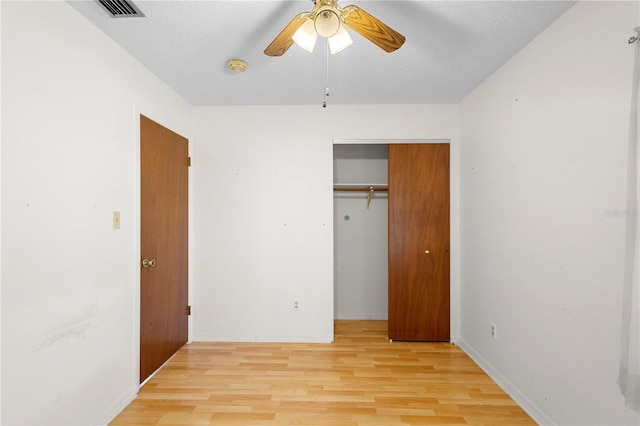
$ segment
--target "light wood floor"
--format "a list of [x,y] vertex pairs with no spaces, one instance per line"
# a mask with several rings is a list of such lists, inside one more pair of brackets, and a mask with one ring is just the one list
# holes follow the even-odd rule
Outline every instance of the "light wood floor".
[[371,425],[470,424],[535,425],[532,419],[489,378],[473,361],[456,346],[445,343],[429,343],[389,342],[386,333],[386,321],[335,321],[335,342],[331,344],[217,343],[193,343],[180,349],[173,359],[142,388],[137,398],[113,421],[111,425],[293,425]]

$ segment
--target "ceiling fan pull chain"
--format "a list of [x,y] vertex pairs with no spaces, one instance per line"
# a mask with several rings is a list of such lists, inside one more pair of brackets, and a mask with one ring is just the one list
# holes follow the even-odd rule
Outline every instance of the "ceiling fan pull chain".
[[329,40],[325,39],[325,45],[326,67],[326,84],[324,93],[323,104],[323,108],[326,108],[327,102],[327,97],[330,95],[329,90],[329,52],[328,41]]

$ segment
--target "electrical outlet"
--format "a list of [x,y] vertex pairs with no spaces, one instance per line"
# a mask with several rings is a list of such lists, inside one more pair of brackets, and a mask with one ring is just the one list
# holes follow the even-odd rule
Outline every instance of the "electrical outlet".
[[491,336],[494,340],[497,339],[497,328],[495,324],[493,323],[491,323],[490,326],[490,332]]
[[296,299],[294,299],[293,302],[293,311],[298,311],[299,309],[299,301]]

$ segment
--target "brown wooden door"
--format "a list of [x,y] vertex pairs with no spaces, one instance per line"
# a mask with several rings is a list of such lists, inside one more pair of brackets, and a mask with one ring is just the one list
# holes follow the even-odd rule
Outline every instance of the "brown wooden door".
[[[188,140],[179,135],[141,115],[140,119],[141,171],[141,225],[140,354],[140,379],[141,383],[155,371],[188,340],[188,318],[187,314],[188,292]],[[143,259],[149,260],[144,267]]]
[[428,341],[450,341],[450,288],[449,165],[449,144],[399,144],[389,146],[388,174],[389,242],[389,273],[388,316],[389,338],[395,340]]

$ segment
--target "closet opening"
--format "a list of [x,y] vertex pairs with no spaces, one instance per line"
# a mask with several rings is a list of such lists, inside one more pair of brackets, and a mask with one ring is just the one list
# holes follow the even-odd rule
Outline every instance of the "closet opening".
[[412,341],[450,341],[450,146],[448,141],[430,140],[386,143],[334,144],[334,320],[387,320],[389,340]]
[[333,144],[334,216],[334,320],[388,320],[388,197],[387,192],[388,174],[388,144]]

